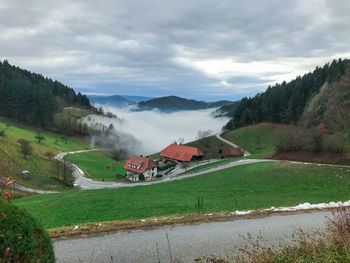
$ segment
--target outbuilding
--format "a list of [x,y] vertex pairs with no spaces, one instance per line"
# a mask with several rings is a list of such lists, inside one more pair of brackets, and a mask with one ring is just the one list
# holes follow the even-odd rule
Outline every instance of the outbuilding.
[[232,147],[230,148],[224,148],[220,149],[219,154],[221,154],[221,158],[238,157],[239,157],[243,156],[243,152],[242,152],[241,148]]

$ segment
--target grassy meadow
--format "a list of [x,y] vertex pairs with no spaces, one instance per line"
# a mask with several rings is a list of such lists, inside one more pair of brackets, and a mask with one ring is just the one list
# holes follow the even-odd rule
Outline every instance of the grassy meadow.
[[276,162],[267,162],[234,167],[220,171],[172,182],[130,188],[89,190],[75,190],[64,192],[59,194],[41,195],[15,200],[14,204],[20,207],[25,207],[27,211],[43,223],[46,228],[51,228],[88,222],[94,222],[116,220],[126,220],[139,219],[156,216],[164,216],[178,214],[186,214],[195,212],[195,205],[197,196],[202,196],[204,200],[204,212],[212,212],[254,209],[283,206],[293,206],[303,202],[317,203],[350,199],[350,169],[327,167],[315,165],[305,165]]
[[[50,151],[54,156],[60,152],[80,150],[91,147],[82,140],[68,137],[66,142],[61,139],[61,135],[48,132],[41,132],[41,134],[45,139],[39,143],[35,137],[37,135],[34,128],[12,122],[4,118],[0,118],[0,131],[5,130],[5,135],[0,137],[0,169],[4,171],[5,174],[15,178],[20,183],[27,186],[47,188],[64,187],[55,177],[55,169],[53,162],[53,157],[49,158],[46,154]],[[30,142],[33,152],[32,156],[24,158],[20,152],[20,146],[18,142],[19,139],[24,139]],[[27,170],[31,172],[31,176],[28,178],[22,178],[20,175],[22,170]],[[8,128],[6,124],[10,125]]]
[[121,180],[116,177],[117,174],[124,175],[126,174],[126,170],[123,167],[126,161],[116,161],[112,159],[112,155],[110,153],[99,151],[93,151],[91,152],[85,152],[72,155],[67,155],[66,158],[69,161],[79,166],[83,170],[88,173],[89,178],[95,180],[116,181]]
[[277,141],[277,136],[282,132],[289,129],[290,126],[286,125],[266,123],[261,123],[254,125],[245,127],[230,131],[223,134],[222,137],[240,146],[252,154],[252,158],[262,158],[272,156],[275,152],[275,145]]

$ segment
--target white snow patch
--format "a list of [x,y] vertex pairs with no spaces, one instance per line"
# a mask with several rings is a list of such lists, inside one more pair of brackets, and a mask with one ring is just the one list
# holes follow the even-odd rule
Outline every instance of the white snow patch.
[[342,202],[340,201],[336,202],[324,203],[315,204],[305,203],[292,207],[277,207],[279,208],[272,207],[267,209],[259,210],[238,211],[231,212],[231,214],[236,215],[246,215],[251,213],[260,211],[263,212],[280,212],[297,211],[304,210],[317,209],[336,208],[350,206],[350,200]]

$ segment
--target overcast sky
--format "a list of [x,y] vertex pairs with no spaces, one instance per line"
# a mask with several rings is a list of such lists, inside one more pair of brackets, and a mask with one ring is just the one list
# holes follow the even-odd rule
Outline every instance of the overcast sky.
[[295,0],[222,0],[218,1],[194,0],[59,0],[0,0],[0,60],[8,59],[10,63],[58,80],[81,92],[92,94],[118,94],[154,96],[176,95],[185,97],[210,100],[221,99],[236,99],[262,91],[270,84],[291,79],[331,60],[340,57],[350,57],[350,0],[303,0],[299,1]]

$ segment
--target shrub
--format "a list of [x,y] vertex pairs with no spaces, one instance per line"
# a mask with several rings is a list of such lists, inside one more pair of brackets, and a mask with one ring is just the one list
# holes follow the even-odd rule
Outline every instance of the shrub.
[[0,130],[0,137],[4,137],[5,135],[5,130]]
[[326,136],[324,139],[324,149],[327,150],[331,151],[335,153],[343,153],[345,150],[345,142],[342,134],[334,134],[332,135]]
[[285,152],[291,150],[292,148],[293,137],[291,133],[289,132],[282,132],[276,137],[276,141],[275,148],[277,153]]
[[55,258],[52,243],[50,237],[36,221],[23,210],[21,210],[13,205],[8,203],[1,199],[0,200],[0,262],[26,263],[27,262],[55,262]]

